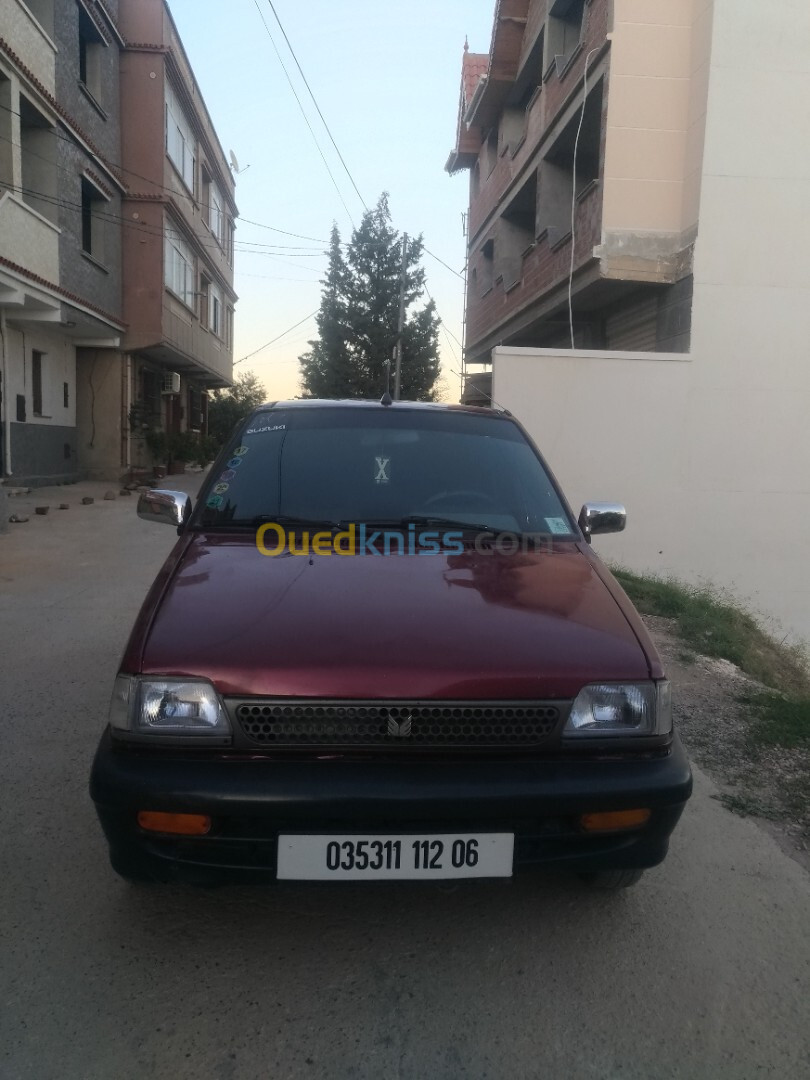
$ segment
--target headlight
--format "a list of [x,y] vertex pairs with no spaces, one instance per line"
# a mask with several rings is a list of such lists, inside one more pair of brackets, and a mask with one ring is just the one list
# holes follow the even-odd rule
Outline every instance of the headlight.
[[577,696],[563,732],[564,736],[588,737],[632,735],[659,735],[668,733],[672,730],[670,682],[663,680],[659,682],[646,682],[635,684],[594,684],[584,687]]
[[120,675],[116,680],[111,703],[109,720],[112,729],[138,736],[229,737],[232,731],[229,719],[213,686],[207,680],[157,679]]

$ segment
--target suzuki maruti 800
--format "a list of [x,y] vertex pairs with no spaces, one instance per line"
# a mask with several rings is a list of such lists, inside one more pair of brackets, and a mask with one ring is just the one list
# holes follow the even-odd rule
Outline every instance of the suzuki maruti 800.
[[91,790],[117,873],[136,881],[354,881],[509,877],[550,867],[566,867],[594,886],[625,887],[661,861],[692,787],[689,765],[672,723],[669,681],[639,615],[591,546],[591,536],[624,528],[622,506],[588,503],[576,519],[533,443],[511,414],[494,409],[383,402],[287,401],[258,408],[240,427],[209,473],[194,507],[182,493],[156,490],[140,498],[139,515],[176,526],[180,537],[144,602],[124,653],[91,777]]

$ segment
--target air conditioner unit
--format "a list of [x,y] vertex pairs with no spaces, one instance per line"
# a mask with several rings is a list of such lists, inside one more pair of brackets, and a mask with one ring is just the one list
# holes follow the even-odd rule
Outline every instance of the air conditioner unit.
[[162,379],[162,394],[178,394],[180,391],[180,374],[176,372],[164,371]]

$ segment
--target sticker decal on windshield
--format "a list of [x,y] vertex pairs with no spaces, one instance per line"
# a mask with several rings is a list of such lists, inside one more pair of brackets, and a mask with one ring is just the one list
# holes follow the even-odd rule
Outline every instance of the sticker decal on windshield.
[[570,531],[568,525],[564,519],[559,517],[546,517],[545,520],[550,532],[555,535],[562,534],[568,534]]
[[217,495],[221,495],[229,490],[229,483],[218,483],[213,487],[213,492]]
[[234,457],[227,462],[227,467],[230,469],[235,469],[242,465],[242,457]]
[[271,426],[269,425],[248,429],[247,429],[246,434],[248,435],[285,430],[287,425],[281,424]]
[[219,478],[220,481],[226,481],[228,482],[234,479],[236,474],[233,469],[229,469],[224,471]]
[[375,456],[374,460],[375,464],[375,470],[374,481],[378,484],[386,484],[390,482],[390,458],[379,456]]
[[222,495],[210,495],[206,501],[206,507],[212,509],[218,509],[222,506],[223,500]]
[[234,457],[241,457],[248,453],[249,447],[244,446],[240,446],[233,451]]

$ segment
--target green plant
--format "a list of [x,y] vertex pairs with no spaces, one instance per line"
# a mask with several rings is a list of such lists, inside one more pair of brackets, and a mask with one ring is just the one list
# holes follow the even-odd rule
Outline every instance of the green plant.
[[199,440],[198,447],[198,452],[196,460],[198,464],[204,467],[215,459],[221,449],[221,445],[217,439],[211,435],[202,435]]
[[782,692],[799,696],[810,695],[810,682],[805,653],[801,648],[777,641],[768,634],[751,614],[746,611],[732,598],[712,588],[690,586],[676,580],[638,575],[620,568],[612,571],[635,605],[642,613],[670,618],[676,621],[676,631],[683,644],[692,651],[707,656],[729,660],[754,679]]
[[166,464],[169,458],[169,438],[165,432],[150,428],[145,431],[144,437],[147,446],[155,464]]
[[169,460],[188,463],[198,460],[200,448],[200,440],[198,434],[188,431],[173,434],[168,436],[168,448]]

